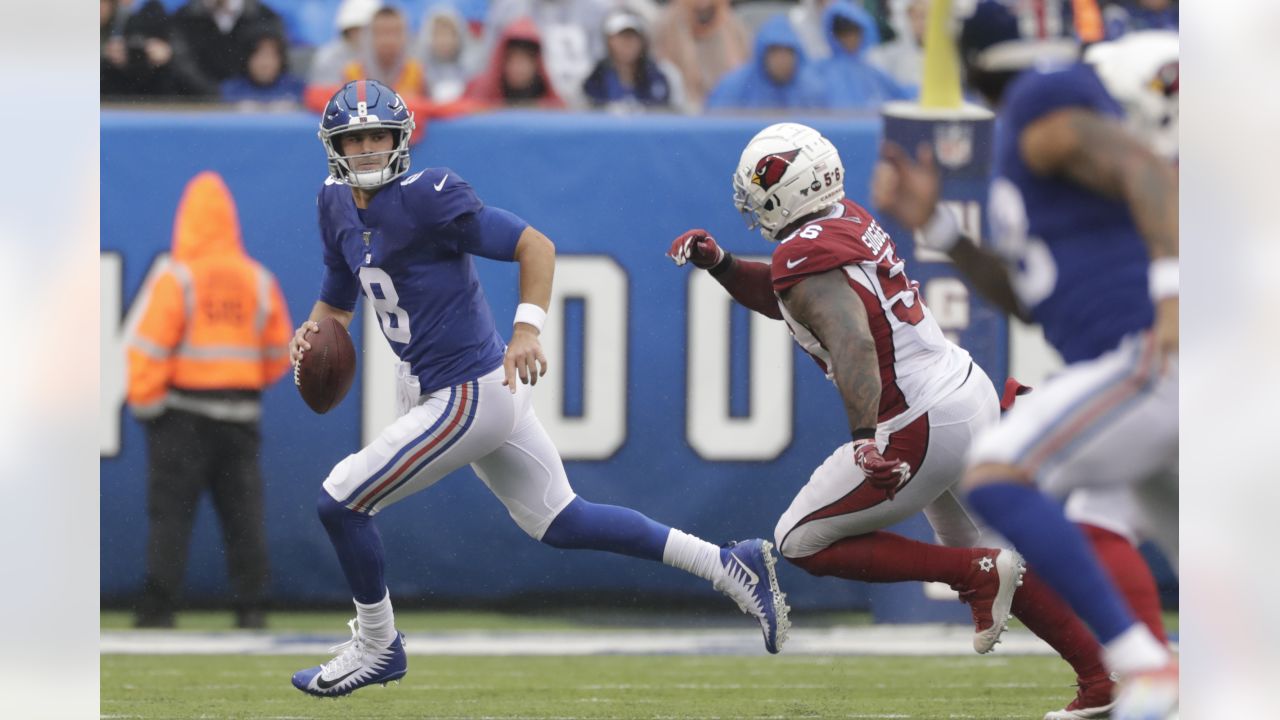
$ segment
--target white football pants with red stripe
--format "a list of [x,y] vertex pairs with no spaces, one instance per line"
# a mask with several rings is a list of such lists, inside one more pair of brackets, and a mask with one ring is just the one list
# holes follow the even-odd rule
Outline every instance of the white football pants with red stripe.
[[575,496],[569,484],[559,453],[534,413],[531,386],[519,383],[515,394],[502,384],[505,375],[501,367],[477,379],[430,393],[388,427],[370,445],[340,461],[323,484],[330,496],[354,510],[373,514],[436,483],[447,474],[468,464],[503,504],[520,528],[538,540],[552,521]]
[[[1163,370],[1149,332],[1126,337],[1116,348],[1092,360],[1072,364],[1016,403],[997,426],[983,433],[974,445],[969,465],[994,464],[1012,466],[1053,496],[1064,497],[1082,490],[1086,493],[1069,513],[1073,520],[1092,523],[1130,535],[1135,528],[1156,542],[1176,569],[1177,558],[1178,366],[1176,357]],[[1111,523],[1097,511],[1098,502],[1120,499],[1132,492],[1140,517],[1132,517],[1133,508],[1116,503]],[[1129,528],[1111,527],[1123,521]]]
[[961,502],[957,486],[963,475],[970,446],[979,432],[995,425],[999,417],[998,395],[989,378],[975,362],[963,385],[933,405],[927,412],[899,429],[883,424],[877,435],[877,444],[885,458],[906,460],[912,467],[912,476],[890,502],[883,491],[871,486],[854,463],[851,442],[841,446],[814,472],[774,528],[777,547],[786,558],[801,558],[814,554],[842,539],[881,530],[923,511],[942,544],[954,547],[976,547],[983,532]]

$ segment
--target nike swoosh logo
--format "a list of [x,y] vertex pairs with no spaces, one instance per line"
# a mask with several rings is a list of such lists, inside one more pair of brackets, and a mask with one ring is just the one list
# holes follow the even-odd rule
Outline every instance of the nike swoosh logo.
[[755,573],[736,556],[731,556],[731,557],[743,571],[747,574],[750,579],[750,585],[754,586],[759,583],[759,576]]
[[446,174],[439,182],[433,185],[434,188],[437,192],[442,190],[446,180],[447,180],[448,174]]
[[794,260],[790,260],[786,261],[786,265],[788,269],[792,269],[797,266],[801,263],[807,260],[807,256]]
[[316,684],[318,689],[325,690],[330,689],[361,670],[358,668],[346,674],[331,681],[325,681],[322,677],[318,677]]

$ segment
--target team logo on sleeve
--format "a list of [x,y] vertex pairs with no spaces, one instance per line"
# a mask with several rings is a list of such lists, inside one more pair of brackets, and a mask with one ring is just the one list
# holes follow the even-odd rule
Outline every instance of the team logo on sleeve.
[[760,159],[756,165],[751,180],[753,184],[760,186],[763,190],[768,191],[780,181],[788,168],[799,152],[799,148],[792,150],[768,155]]

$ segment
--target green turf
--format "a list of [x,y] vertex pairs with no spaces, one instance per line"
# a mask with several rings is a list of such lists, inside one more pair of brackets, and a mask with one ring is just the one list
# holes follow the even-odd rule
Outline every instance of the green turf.
[[138,656],[104,655],[101,659],[101,711],[103,719],[144,718],[257,718],[356,718],[376,720],[391,718],[839,718],[956,719],[1040,718],[1045,711],[1063,706],[1073,695],[1072,676],[1061,660],[1041,657],[966,657],[960,658],[652,656],[531,657],[412,657],[409,674],[401,685],[369,687],[339,701],[306,697],[288,685],[291,672],[319,660],[314,657],[250,656]]

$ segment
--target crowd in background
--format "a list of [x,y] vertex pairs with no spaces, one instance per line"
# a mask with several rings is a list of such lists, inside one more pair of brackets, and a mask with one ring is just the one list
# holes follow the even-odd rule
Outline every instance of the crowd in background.
[[[886,100],[915,98],[922,71],[925,22],[930,0],[721,0],[396,0],[101,0],[101,96],[106,102],[215,101],[249,109],[321,107],[338,87],[352,79],[373,78],[391,85],[423,116],[449,115],[496,107],[597,108],[683,112],[770,108],[874,110]],[[1095,0],[1106,39],[1141,29],[1178,29],[1178,0]]]

